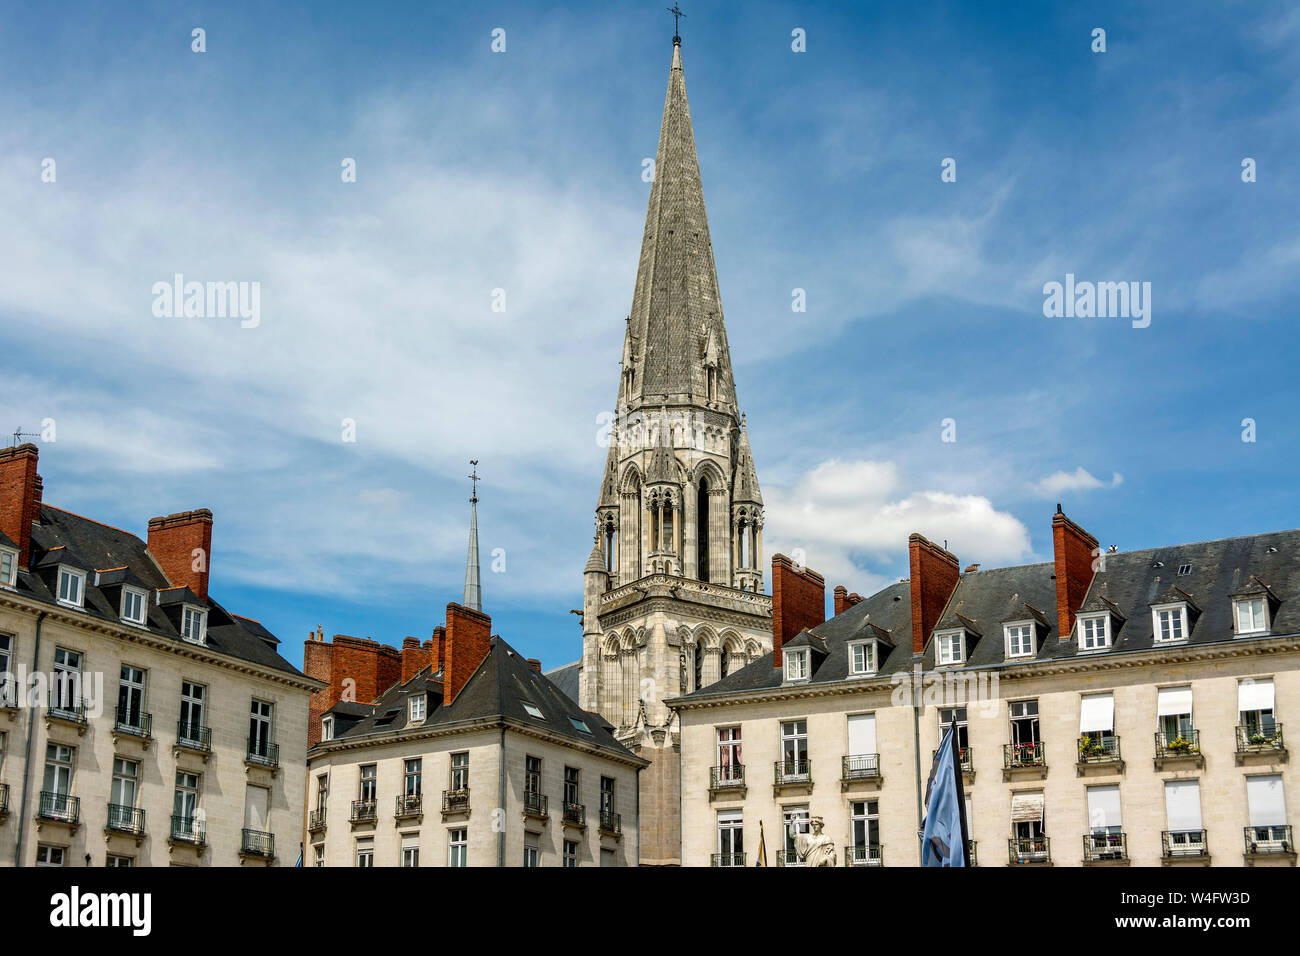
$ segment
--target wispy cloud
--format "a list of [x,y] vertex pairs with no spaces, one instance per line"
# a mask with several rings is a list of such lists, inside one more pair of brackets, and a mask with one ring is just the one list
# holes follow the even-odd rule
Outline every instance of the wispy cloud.
[[1035,494],[1044,498],[1050,498],[1062,494],[1120,487],[1124,478],[1117,472],[1113,473],[1111,478],[1108,482],[1095,477],[1081,465],[1072,472],[1058,471],[1032,484],[1032,488]]

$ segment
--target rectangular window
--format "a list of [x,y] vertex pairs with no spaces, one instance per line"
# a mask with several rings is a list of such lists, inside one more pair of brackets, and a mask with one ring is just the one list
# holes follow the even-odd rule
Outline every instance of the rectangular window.
[[324,814],[327,808],[328,794],[328,774],[320,774],[317,778],[316,801],[316,809],[318,813]]
[[467,867],[467,828],[456,828],[448,831],[449,847],[448,865],[452,867]]
[[116,757],[113,762],[113,776],[111,786],[108,826],[113,829],[133,829],[133,824],[139,774],[139,763]]
[[106,867],[111,868],[128,868],[134,866],[134,859],[128,856],[114,855],[111,854],[106,856]]
[[807,834],[810,830],[809,807],[804,806],[787,806],[783,808],[782,819],[783,820],[785,865],[797,865],[801,862],[797,852],[796,839],[799,834]]
[[805,778],[809,775],[808,754],[807,725],[806,720],[783,721],[781,725],[782,741],[782,764],[783,778],[787,780],[794,778]]
[[1158,717],[1163,746],[1168,747],[1181,740],[1191,742],[1193,734],[1192,705],[1192,688],[1188,686],[1158,688]]
[[409,703],[409,720],[413,722],[425,720],[425,715],[426,699],[425,695],[418,695],[410,698]]
[[741,745],[741,727],[732,727],[730,728],[719,728],[717,732],[718,742],[718,775],[720,780],[739,780],[742,774]]
[[1080,734],[1094,737],[1113,738],[1114,732],[1114,699],[1110,692],[1100,694],[1083,695],[1081,699],[1081,711]]
[[538,835],[531,833],[525,833],[525,837],[523,855],[523,866],[527,868],[534,868],[540,865],[539,858]]
[[1014,792],[1011,797],[1011,815],[1012,849],[1017,862],[1033,862],[1045,860],[1048,855],[1047,843],[1044,838],[1044,794],[1040,791],[1030,792]]
[[1165,850],[1170,856],[1191,855],[1204,855],[1206,851],[1205,836],[1202,821],[1198,780],[1169,780],[1164,783],[1168,837]]
[[139,731],[143,729],[143,710],[145,686],[145,670],[124,664],[120,667],[120,678],[116,720],[119,726]]
[[1242,599],[1235,602],[1236,618],[1236,633],[1241,634],[1261,633],[1268,630],[1268,625],[1265,598],[1258,598]]
[[181,771],[177,771],[175,781],[173,808],[172,834],[196,842],[203,836],[203,822],[198,813],[198,807],[200,780],[199,775]]
[[1281,774],[1246,776],[1248,804],[1249,836],[1256,849],[1270,850],[1279,845],[1286,839],[1286,811]]
[[575,805],[580,803],[580,789],[579,785],[580,775],[578,768],[565,766],[564,771],[563,800],[566,804]]
[[468,789],[469,752],[460,752],[451,754],[450,761],[450,790],[457,791]]
[[273,703],[254,699],[251,703],[250,710],[249,739],[249,754],[263,758],[269,758],[271,750]]
[[144,625],[146,619],[145,612],[145,603],[146,597],[145,592],[132,588],[123,588],[121,603],[121,619],[125,622]]
[[14,643],[14,636],[6,634],[0,634],[0,706],[16,706],[18,702],[17,691],[17,684],[12,675],[12,659]]
[[936,635],[937,645],[937,664],[944,665],[963,662],[964,657],[964,650],[963,646],[964,630]]
[[317,844],[313,846],[314,857],[313,866],[320,868],[325,867],[325,848],[324,844]]
[[1278,731],[1277,723],[1274,711],[1275,703],[1274,681],[1270,678],[1263,679],[1247,679],[1239,682],[1239,700],[1238,707],[1242,729],[1248,742],[1258,745],[1270,742]]
[[1032,624],[1017,624],[1006,626],[1006,637],[1007,647],[1006,652],[1008,657],[1025,657],[1034,655],[1034,628]]
[[372,803],[376,801],[377,783],[377,765],[372,764],[360,766],[360,783],[359,800],[364,803]]
[[356,866],[363,868],[373,868],[374,864],[374,849],[373,838],[363,838],[356,841]]
[[874,641],[863,641],[849,644],[850,658],[850,674],[861,675],[874,673],[877,669],[876,656],[876,646]]
[[613,778],[602,776],[600,779],[600,812],[603,814],[611,814],[616,812],[615,793],[615,782]]
[[744,866],[743,829],[742,811],[720,811],[717,816],[718,836],[718,866]]
[[404,795],[409,798],[421,796],[422,790],[422,758],[406,759],[404,765]]
[[1109,646],[1109,616],[1104,614],[1099,616],[1085,618],[1081,617],[1079,621],[1081,636],[1081,649],[1086,650],[1093,650],[1102,649]]
[[204,708],[206,689],[204,685],[189,681],[182,681],[181,692],[179,734],[183,741],[193,744],[201,742],[204,725]]
[[785,651],[786,671],[786,680],[802,680],[808,678],[808,651],[803,649]]
[[969,745],[967,723],[968,719],[967,708],[940,708],[939,713],[939,734],[941,740],[950,725],[956,728],[955,732],[959,751],[963,756]]
[[541,758],[526,755],[524,787],[526,793],[535,795],[541,793],[541,769],[542,765]]
[[1163,643],[1181,641],[1186,637],[1185,616],[1185,607],[1181,606],[1154,609],[1155,621],[1155,640]]
[[82,654],[78,652],[56,647],[54,655],[52,707],[57,710],[74,711],[81,702],[81,678]]
[[878,800],[850,802],[850,818],[851,830],[850,865],[860,865],[880,862],[880,846]]
[[18,556],[16,552],[6,549],[0,549],[0,585],[12,587],[15,583],[18,561]]
[[182,635],[184,639],[194,643],[203,643],[205,638],[206,620],[206,611],[188,605],[183,607],[182,618]]
[[52,812],[44,814],[59,819],[66,817],[71,819],[72,803],[70,799],[75,750],[69,746],[48,744],[42,790],[48,797],[42,797],[43,809],[47,808]]
[[58,601],[62,604],[74,607],[82,607],[83,599],[85,575],[83,572],[60,566],[58,576]]
[[848,730],[847,779],[875,777],[879,772],[879,768],[876,729],[876,719],[874,714],[854,714],[847,717]]
[[38,848],[36,865],[43,867],[63,867],[65,863],[66,848],[40,844]]
[[1012,701],[1009,706],[1011,727],[1011,742],[1014,747],[1031,747],[1039,742],[1039,709],[1037,699],[1032,700]]
[[419,868],[419,855],[418,834],[403,834],[401,849],[401,867]]
[[564,868],[576,868],[578,865],[578,844],[576,841],[564,840],[562,864]]

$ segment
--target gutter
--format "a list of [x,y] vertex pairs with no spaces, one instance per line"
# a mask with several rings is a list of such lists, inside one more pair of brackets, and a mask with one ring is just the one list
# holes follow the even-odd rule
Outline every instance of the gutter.
[[[506,736],[507,728],[503,725],[501,729],[501,741],[499,755],[499,806],[504,814],[506,803]],[[498,868],[505,868],[505,827],[501,827],[498,834]]]
[[[24,757],[24,769],[14,861],[16,867],[21,865],[24,835],[32,766],[31,753],[36,716],[35,710],[31,705],[30,694],[27,700],[28,721]],[[47,612],[41,611],[36,618],[35,641],[32,672],[36,672],[38,664],[43,621]]]

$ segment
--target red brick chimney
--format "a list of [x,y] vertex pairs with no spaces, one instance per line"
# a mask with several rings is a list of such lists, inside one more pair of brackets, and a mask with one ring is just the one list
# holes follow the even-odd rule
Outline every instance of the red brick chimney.
[[435,673],[444,669],[445,663],[446,639],[446,630],[445,626],[439,625],[433,629],[431,642],[433,646],[433,654],[432,659]]
[[450,705],[489,654],[491,620],[489,616],[456,603],[449,603],[446,609],[446,621],[444,663],[444,702]]
[[833,591],[834,615],[837,616],[848,608],[847,598],[848,594],[847,589],[842,585],[835,587]]
[[31,525],[39,519],[41,478],[37,475],[38,449],[34,444],[26,443],[15,447],[0,449],[0,529],[19,549],[19,566],[26,569],[29,565],[31,542]]
[[1095,572],[1094,563],[1098,546],[1098,540],[1064,515],[1059,504],[1052,520],[1058,624],[1058,636],[1071,635],[1076,612],[1082,604]]
[[372,703],[381,693],[399,681],[403,671],[403,657],[396,649],[372,640],[336,634],[332,643],[323,641],[323,635],[319,630],[304,643],[304,674],[329,684],[325,690],[314,692],[309,703],[308,747],[320,741],[320,717],[342,699],[362,704]]
[[429,665],[431,656],[428,648],[421,648],[419,640],[409,635],[404,639],[401,656],[401,681],[404,685],[423,669]]
[[147,549],[173,586],[187,586],[202,600],[207,600],[211,554],[211,542],[213,519],[212,512],[206,508],[149,519]]
[[775,554],[772,559],[772,588],[773,666],[780,669],[783,665],[782,645],[805,630],[825,621],[824,578],[807,567],[799,571],[793,561],[781,554]]
[[851,608],[861,602],[864,598],[859,593],[854,592],[847,595],[845,602],[846,609]]
[[921,535],[913,532],[909,538],[909,553],[913,654],[923,653],[926,640],[940,618],[958,583],[960,566],[957,558],[945,549],[931,542]]
[[535,672],[542,673],[542,665],[540,659],[530,659],[532,658],[526,660]]

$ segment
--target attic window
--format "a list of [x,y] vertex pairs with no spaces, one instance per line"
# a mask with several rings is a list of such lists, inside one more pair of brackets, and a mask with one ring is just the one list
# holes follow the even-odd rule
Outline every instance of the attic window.
[[18,552],[5,548],[0,548],[0,586],[8,586],[12,587],[15,583],[18,561]]
[[591,731],[586,722],[578,718],[570,717],[571,722],[578,731],[585,734],[591,734]]
[[936,656],[936,663],[942,665],[962,663],[964,659],[964,640],[965,632],[962,628],[956,630],[936,633],[935,638],[937,647]]
[[1031,657],[1035,654],[1034,626],[1033,622],[1016,622],[1005,625],[1006,649],[1006,657],[1011,658]]
[[204,643],[206,634],[206,611],[191,605],[184,605],[182,612],[182,626],[181,630],[182,636],[186,641],[199,644]]
[[793,649],[785,651],[785,680],[790,681],[808,680],[809,676],[809,653],[807,648]]
[[1079,616],[1079,642],[1081,650],[1099,650],[1109,647],[1111,642],[1109,614],[1103,613],[1085,617]]
[[1263,633],[1269,631],[1268,610],[1267,601],[1262,597],[1241,598],[1234,601],[1234,607],[1236,626],[1236,631],[1238,635]]
[[541,710],[531,703],[526,702],[522,702],[522,705],[529,716],[544,720],[545,718]]
[[413,722],[418,721],[424,721],[426,714],[426,696],[422,694],[411,697],[408,702],[409,710],[409,720]]
[[848,645],[849,659],[849,670],[850,676],[862,676],[874,674],[878,666],[877,642],[873,640],[854,641]]
[[1156,643],[1175,643],[1185,641],[1188,635],[1187,616],[1187,604],[1176,604],[1153,607],[1153,627]]
[[146,593],[138,588],[124,587],[122,592],[120,614],[121,620],[128,623],[143,625],[146,619],[145,612]]
[[1180,576],[1184,576],[1190,574],[1192,568],[1191,564],[1184,564],[1179,566],[1177,573]]
[[334,717],[331,715],[322,716],[321,722],[322,734],[321,741],[327,741],[332,740],[334,736]]
[[58,573],[58,602],[67,606],[80,608],[83,606],[84,594],[85,573],[66,567],[60,566]]

